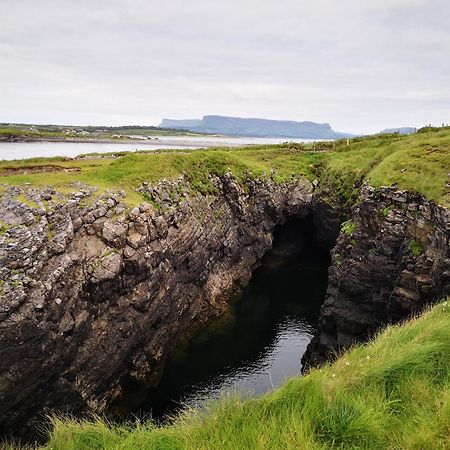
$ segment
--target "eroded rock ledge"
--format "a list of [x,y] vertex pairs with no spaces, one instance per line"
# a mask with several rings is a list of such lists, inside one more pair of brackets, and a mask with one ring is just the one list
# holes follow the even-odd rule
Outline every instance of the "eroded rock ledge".
[[[186,335],[226,310],[229,297],[247,283],[254,268],[271,245],[273,228],[291,217],[299,217],[308,213],[312,196],[312,185],[304,179],[293,179],[291,183],[279,184],[272,181],[248,180],[243,188],[229,175],[210,179],[217,192],[213,195],[190,194],[190,187],[183,178],[153,186],[144,183],[141,190],[154,204],[145,203],[127,212],[120,195],[106,195],[93,202],[92,192],[83,189],[62,200],[51,188],[38,191],[31,188],[7,188],[0,205],[3,214],[0,238],[0,426],[2,434],[32,427],[35,419],[49,408],[73,412],[90,411],[101,412],[120,392],[121,380],[125,375],[140,379],[156,376],[167,353]],[[17,199],[24,195],[24,189],[33,206]]]
[[441,299],[450,294],[450,210],[438,205],[419,194],[388,188],[375,189],[364,185],[361,194],[360,202],[355,206],[342,226],[337,243],[332,252],[332,261],[329,273],[329,282],[326,299],[322,308],[318,333],[309,346],[303,360],[306,366],[315,366],[355,343],[365,341],[387,323],[396,323],[419,311],[428,303]]

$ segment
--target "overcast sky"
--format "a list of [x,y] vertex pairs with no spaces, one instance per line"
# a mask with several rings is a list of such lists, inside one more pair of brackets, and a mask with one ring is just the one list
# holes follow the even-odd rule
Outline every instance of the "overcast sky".
[[374,132],[386,127],[417,126],[450,122],[450,0],[444,0],[215,0],[0,0],[0,122],[20,122],[74,124],[158,124],[162,118],[200,118],[206,114],[329,122],[335,130],[353,132]]

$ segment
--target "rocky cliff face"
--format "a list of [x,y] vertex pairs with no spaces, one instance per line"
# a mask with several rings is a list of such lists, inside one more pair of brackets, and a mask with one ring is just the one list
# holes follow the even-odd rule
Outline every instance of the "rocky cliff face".
[[339,350],[368,339],[383,325],[397,322],[420,310],[426,304],[450,294],[450,210],[439,206],[420,195],[386,188],[376,189],[365,186],[362,190],[361,201],[352,211],[347,222],[343,223],[337,243],[332,253],[332,262],[329,272],[329,285],[325,302],[322,308],[319,331],[309,346],[304,358],[305,365],[318,365]]
[[122,378],[126,376],[140,380],[156,377],[167,353],[192,331],[225,311],[229,297],[247,283],[255,266],[271,246],[273,227],[291,217],[308,214],[313,188],[306,180],[295,180],[287,184],[249,180],[244,189],[229,175],[210,180],[218,193],[214,195],[191,195],[184,178],[173,182],[162,182],[156,186],[142,185],[141,190],[153,204],[146,203],[127,212],[120,195],[110,194],[95,200],[90,189],[83,189],[67,197],[56,193],[50,188],[38,191],[28,187],[20,188],[6,187],[0,203],[2,213],[0,235],[0,419],[2,434],[33,426],[34,420],[49,407],[73,412],[88,411],[102,412],[112,399],[120,395]]
[[[62,195],[49,188],[42,189],[6,187],[0,201],[2,216],[0,224],[0,432],[4,434],[33,427],[46,409],[102,412],[116,398],[120,397],[122,379],[142,380],[157,379],[165,358],[175,345],[195,330],[226,311],[230,297],[245,285],[263,255],[271,246],[274,227],[290,218],[301,217],[312,211],[319,241],[328,248],[334,245],[327,297],[322,309],[320,327],[305,356],[305,362],[313,365],[321,363],[334,351],[366,339],[386,323],[398,321],[420,309],[427,303],[450,293],[450,212],[419,195],[395,190],[363,187],[360,203],[351,211],[330,207],[322,196],[313,194],[313,186],[301,178],[285,184],[249,179],[243,188],[229,175],[210,179],[216,193],[212,195],[193,195],[185,179],[141,186],[140,190],[149,201],[129,211],[125,207],[121,193],[95,196],[91,190],[83,187],[73,194]],[[348,219],[338,230],[344,216]]]

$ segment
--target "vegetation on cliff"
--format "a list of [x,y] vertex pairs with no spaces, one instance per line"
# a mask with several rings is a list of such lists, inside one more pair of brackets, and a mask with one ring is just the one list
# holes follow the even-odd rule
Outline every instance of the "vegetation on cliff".
[[282,387],[260,398],[244,400],[234,397],[212,403],[206,411],[191,410],[174,419],[173,424],[159,427],[150,422],[125,425],[110,424],[100,419],[85,421],[55,418],[46,449],[61,450],[106,449],[196,449],[315,449],[448,449],[450,445],[450,302],[443,302],[406,324],[388,327],[371,342],[345,353],[334,363],[312,371],[306,376],[292,378]]
[[394,134],[352,139],[348,144],[344,140],[337,143],[335,151],[327,153],[324,163],[325,167],[321,175],[321,183],[325,188],[331,186],[347,204],[352,204],[358,196],[358,186],[366,181],[374,187],[389,186],[396,186],[400,189],[420,192],[429,198],[443,205],[450,205],[450,129],[440,129],[436,131],[428,130],[413,135],[405,136]]
[[244,147],[239,149],[228,149],[222,148],[193,151],[171,151],[119,153],[104,155],[93,155],[76,159],[60,158],[38,158],[22,161],[0,161],[0,183],[19,184],[29,183],[36,186],[49,185],[61,190],[69,189],[71,183],[78,181],[104,189],[123,189],[127,191],[130,203],[138,203],[144,199],[134,191],[144,181],[153,182],[163,178],[173,178],[185,173],[193,186],[201,192],[208,192],[211,188],[208,175],[231,172],[239,179],[269,176],[281,182],[298,175],[304,175],[311,180],[318,178],[322,189],[328,189],[349,205],[355,202],[358,195],[358,186],[367,180],[372,186],[395,185],[399,188],[420,192],[443,205],[450,205],[450,129],[424,131],[413,135],[405,136],[396,134],[375,136],[325,143],[312,144],[308,146],[290,143],[277,145]]

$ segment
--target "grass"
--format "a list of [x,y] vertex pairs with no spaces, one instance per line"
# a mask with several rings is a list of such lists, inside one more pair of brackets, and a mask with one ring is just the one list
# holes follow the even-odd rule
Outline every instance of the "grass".
[[356,228],[356,223],[351,220],[350,220],[343,222],[341,225],[341,231],[348,236],[353,236],[354,233]]
[[11,138],[34,139],[44,139],[48,138],[61,139],[67,138],[67,135],[60,131],[42,130],[27,130],[19,129],[15,127],[7,126],[0,126],[0,140],[3,138]]
[[332,364],[311,371],[307,376],[290,378],[283,386],[260,398],[245,400],[233,396],[212,403],[206,411],[189,410],[174,419],[173,424],[159,427],[150,422],[121,425],[111,424],[97,417],[87,422],[53,417],[53,426],[46,449],[63,450],[106,449],[110,450],[147,449],[161,450],[190,449],[194,450],[303,449],[308,450],[331,449],[398,449],[407,450],[450,449],[450,303],[444,301],[404,325],[388,327],[371,342],[348,351]]
[[410,241],[408,246],[413,255],[417,257],[421,255],[423,253],[423,249],[420,243],[414,239]]
[[18,124],[12,124],[0,123],[0,140],[5,139],[30,140],[46,140],[44,139],[63,141],[69,139],[127,139],[127,136],[203,136],[203,133],[198,133],[182,130],[156,127],[154,126],[122,126],[114,127],[102,126],[94,127],[96,126],[46,125]]
[[341,198],[348,204],[354,203],[358,194],[358,185],[365,181],[376,187],[397,185],[399,189],[421,192],[431,199],[443,205],[450,205],[450,190],[448,184],[450,180],[450,130],[445,128],[437,131],[432,130],[406,136],[396,135],[384,135],[351,139],[348,146],[344,141],[339,141],[335,151],[327,153],[324,163],[326,168],[323,172],[321,180],[323,185],[334,187]]
[[0,177],[0,183],[5,182],[15,185],[29,183],[34,186],[52,185],[57,189],[67,188],[71,183],[78,181],[104,189],[123,189],[127,192],[129,203],[145,201],[143,197],[134,190],[144,181],[154,182],[164,178],[175,178],[184,173],[191,184],[194,190],[204,193],[213,193],[213,186],[208,175],[222,175],[227,172],[232,172],[240,182],[247,178],[270,176],[272,170],[276,181],[285,181],[300,173],[312,179],[315,164],[319,162],[322,154],[300,150],[296,147],[280,146],[276,148],[260,146],[255,148],[232,150],[222,149],[182,152],[129,153],[116,159],[105,158],[70,160],[62,158],[37,158],[25,161],[0,161],[0,174],[9,168],[14,167],[25,168],[44,164],[56,165],[62,168],[79,167],[81,171],[68,173],[63,171],[17,174],[7,174]]
[[[304,175],[309,179],[319,178],[321,189],[330,191],[342,203],[352,206],[358,198],[359,186],[365,181],[376,187],[386,185],[419,192],[443,205],[450,205],[450,129],[422,131],[423,132],[407,136],[395,135],[382,135],[338,141],[331,145],[322,146],[325,151],[312,151],[314,146],[290,143],[278,145],[245,147],[238,149],[221,148],[191,151],[173,151],[121,153],[117,158],[100,158],[71,160],[67,158],[36,158],[24,161],[0,161],[0,183],[20,184],[29,183],[36,186],[51,185],[60,190],[68,189],[71,183],[78,181],[98,187],[102,192],[106,189],[124,189],[128,194],[128,202],[135,205],[145,199],[134,190],[144,181],[152,182],[165,178],[176,178],[184,172],[195,190],[205,193],[214,191],[208,175],[232,172],[240,182],[247,178],[271,176],[277,181],[286,181],[295,176]],[[81,171],[68,173],[62,171],[20,174],[7,174],[6,169],[13,167],[24,168],[39,164],[55,165],[65,168],[77,167]]]
[[5,236],[7,231],[11,228],[6,224],[0,221],[0,236]]

